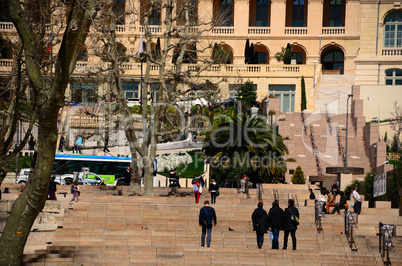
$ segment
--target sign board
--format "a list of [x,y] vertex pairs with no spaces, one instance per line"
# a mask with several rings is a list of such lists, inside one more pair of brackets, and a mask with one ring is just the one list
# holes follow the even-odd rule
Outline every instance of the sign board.
[[386,173],[382,173],[375,176],[374,180],[373,193],[374,197],[377,197],[386,194]]

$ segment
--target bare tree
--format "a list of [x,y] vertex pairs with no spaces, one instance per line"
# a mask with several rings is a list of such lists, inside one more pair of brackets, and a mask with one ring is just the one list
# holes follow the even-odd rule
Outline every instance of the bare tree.
[[[16,0],[7,0],[10,16],[15,27],[21,39],[24,53],[26,69],[34,95],[34,109],[38,118],[38,144],[35,151],[32,172],[25,188],[14,204],[0,240],[0,265],[20,265],[26,241],[33,223],[45,204],[52,168],[54,162],[57,136],[57,118],[59,109],[63,106],[65,91],[71,75],[75,67],[76,59],[82,45],[85,41],[91,24],[91,18],[96,15],[95,6],[96,2],[92,0],[80,1],[66,1],[65,8],[67,15],[67,25],[64,30],[56,60],[53,75],[50,84],[47,82],[46,71],[42,58],[44,54],[45,41],[44,34],[46,27],[46,23],[51,16],[50,1],[27,1],[23,3]],[[48,67],[53,68],[52,63]],[[34,14],[30,13],[35,10]]]
[[402,131],[402,109],[400,105],[398,105],[398,101],[394,101],[393,104],[393,111],[391,112],[392,118],[390,121],[390,126],[394,132],[394,134],[397,136],[393,139],[395,139],[397,143],[397,153],[399,152],[400,146],[400,138]]
[[[115,111],[119,112],[129,146],[134,168],[133,189],[139,191],[142,171],[144,167],[144,177],[145,195],[153,195],[153,179],[152,175],[157,143],[172,138],[172,135],[181,135],[188,131],[188,115],[178,108],[172,110],[171,106],[177,106],[177,102],[193,100],[200,97],[193,92],[204,92],[204,97],[211,98],[218,93],[217,85],[222,80],[214,80],[214,83],[201,77],[201,73],[210,67],[216,61],[196,56],[211,50],[213,46],[209,43],[202,48],[199,42],[200,36],[211,30],[216,21],[211,19],[204,21],[197,15],[198,7],[194,1],[152,0],[141,1],[141,11],[126,7],[126,12],[130,12],[132,18],[138,17],[141,22],[141,29],[144,35],[144,44],[143,51],[137,54],[137,58],[130,59],[144,62],[144,75],[141,81],[141,100],[142,111],[140,115],[133,116],[126,104],[122,86],[123,69],[121,65],[128,60],[130,56],[123,55],[117,44],[116,37],[116,24],[122,14],[117,13],[112,0],[104,2],[103,16],[95,22],[96,28],[102,35],[101,40],[108,49],[102,49],[102,56],[110,62],[111,92],[115,96],[118,107]],[[153,22],[163,9],[165,15],[161,32],[155,34],[151,29]],[[139,121],[142,125],[142,137],[141,142],[136,134],[138,129],[133,125]],[[151,74],[151,68],[159,70],[159,75],[155,78]],[[157,88],[157,94],[150,97],[151,87]],[[151,45],[152,41],[157,43],[154,49]]]

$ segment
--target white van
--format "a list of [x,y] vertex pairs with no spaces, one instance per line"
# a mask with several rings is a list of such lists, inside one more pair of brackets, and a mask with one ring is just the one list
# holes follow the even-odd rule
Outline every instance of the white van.
[[[20,171],[19,175],[16,178],[16,184],[26,184],[27,180],[28,180],[31,169],[29,168],[22,168]],[[56,184],[61,185],[65,185],[65,181],[62,179],[61,179],[60,175],[56,174],[52,174],[51,176],[55,176],[55,180]]]

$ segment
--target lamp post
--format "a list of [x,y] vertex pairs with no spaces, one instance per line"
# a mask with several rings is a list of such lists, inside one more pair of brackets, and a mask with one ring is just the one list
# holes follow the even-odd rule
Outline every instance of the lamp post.
[[319,55],[318,63],[320,64],[321,63],[320,56],[321,45],[322,35],[321,34],[317,37],[319,37],[319,44],[318,57]]
[[348,157],[347,155],[348,151],[348,108],[349,104],[348,104],[350,96],[351,97],[353,97],[353,94],[349,94],[347,100],[347,104],[346,121],[346,132],[345,149],[345,156],[344,167],[348,167],[347,161]]
[[316,89],[316,69],[317,61],[315,60],[313,61],[314,69],[313,84],[313,89]]

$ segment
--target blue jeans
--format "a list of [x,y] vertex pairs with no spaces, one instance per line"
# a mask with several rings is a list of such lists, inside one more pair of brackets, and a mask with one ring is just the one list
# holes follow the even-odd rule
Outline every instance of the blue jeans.
[[257,232],[257,244],[263,244],[264,242],[264,234],[258,234]]
[[279,249],[279,229],[275,227],[272,227],[273,238],[272,243],[272,249]]
[[204,246],[205,244],[205,237],[207,234],[207,246],[210,246],[211,240],[212,225],[208,226],[202,226],[202,232],[201,241],[201,245]]

